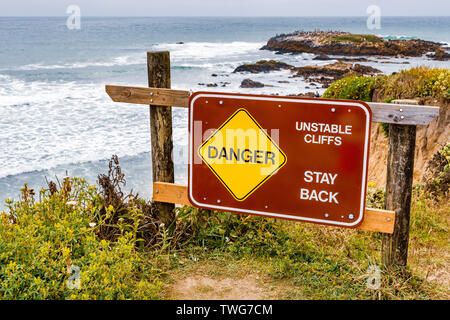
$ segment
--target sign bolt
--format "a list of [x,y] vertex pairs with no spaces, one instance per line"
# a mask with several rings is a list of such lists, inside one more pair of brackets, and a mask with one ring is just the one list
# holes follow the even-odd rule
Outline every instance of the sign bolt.
[[331,111],[334,112],[335,112],[335,108],[332,108]]
[[222,99],[221,101],[220,99],[219,104],[221,104],[222,106],[223,102]]
[[220,198],[218,201],[217,199],[217,203],[221,203],[221,202]]
[[325,213],[325,217],[328,218],[329,216],[329,214],[327,213]]
[[351,221],[352,220],[354,219],[354,215],[353,214],[349,214],[348,217]]

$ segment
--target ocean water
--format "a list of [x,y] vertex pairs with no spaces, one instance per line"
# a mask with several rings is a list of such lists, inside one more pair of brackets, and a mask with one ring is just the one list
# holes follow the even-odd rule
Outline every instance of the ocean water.
[[[365,17],[231,18],[163,18],[81,18],[81,30],[69,30],[66,26],[66,17],[38,18],[0,18],[0,204],[6,198],[17,198],[23,183],[38,189],[45,185],[45,177],[51,179],[67,175],[84,177],[95,185],[97,174],[107,172],[107,163],[112,154],[118,154],[127,183],[127,190],[133,189],[149,200],[151,196],[151,169],[149,111],[147,106],[115,103],[110,100],[104,89],[105,84],[147,86],[146,63],[146,51],[171,50],[172,87],[178,89],[257,93],[286,95],[310,91],[322,93],[324,89],[313,86],[299,78],[290,78],[290,72],[282,71],[249,76],[253,79],[273,86],[256,89],[240,89],[240,82],[249,75],[231,73],[238,65],[265,59],[277,59],[297,66],[331,63],[327,61],[313,61],[313,54],[281,55],[259,49],[272,35],[299,30],[339,30],[357,33],[370,33],[392,38],[418,38],[450,44],[450,17],[384,17],[379,30],[367,30]],[[173,112],[176,183],[187,183],[187,111],[175,108]],[[449,68],[450,63],[423,58],[390,59],[390,63],[363,63],[377,68],[388,74],[403,69],[421,65]],[[217,87],[208,88],[201,84],[218,83]]]

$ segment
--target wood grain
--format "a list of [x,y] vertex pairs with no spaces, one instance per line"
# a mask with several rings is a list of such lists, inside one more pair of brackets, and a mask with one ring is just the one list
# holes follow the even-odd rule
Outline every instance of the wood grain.
[[106,91],[107,93],[113,101],[118,102],[138,104],[143,104],[147,105],[151,104],[163,106],[170,106],[187,107],[190,95],[188,91],[176,90],[171,89],[153,88],[129,87],[106,85]]
[[[172,135],[172,111],[170,107],[151,104],[150,109],[151,152],[152,160],[152,173],[153,181],[174,182],[174,165],[172,157],[173,146]],[[170,88],[171,84],[170,71],[170,55],[167,50],[162,52],[147,52],[148,81],[149,86],[153,88]],[[160,220],[167,224],[171,223],[175,217],[173,210],[175,205],[168,203],[156,203]]]
[[[364,220],[358,229],[371,231],[385,233],[392,233],[394,229],[395,215],[395,211],[366,208]],[[188,191],[187,186],[178,184],[159,182],[155,182],[153,185],[153,201],[164,202],[176,204],[192,206],[188,198]]]
[[[145,88],[107,85],[106,91],[113,101],[118,102],[141,104],[156,104],[162,106],[188,107],[190,94],[189,91],[151,88]],[[439,107],[435,106],[426,106],[403,104],[384,103],[368,102],[373,114],[372,118],[373,122],[379,122],[412,125],[426,125],[439,115]]]
[[439,115],[439,107],[435,106],[425,106],[404,104],[392,103],[382,103],[370,102],[367,104],[371,107],[373,122],[380,122],[405,125],[426,125]]
[[409,235],[410,212],[411,204],[414,160],[416,133],[416,126],[389,124],[389,144],[387,164],[387,174],[385,204],[385,209],[396,211],[396,220],[393,233],[388,235],[383,235],[382,246],[382,260],[385,265],[389,266],[393,265],[400,266],[406,266],[407,262]]

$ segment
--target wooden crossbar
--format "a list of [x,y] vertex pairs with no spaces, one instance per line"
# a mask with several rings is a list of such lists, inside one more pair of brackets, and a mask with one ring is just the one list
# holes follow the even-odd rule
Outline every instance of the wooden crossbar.
[[[393,232],[395,219],[395,211],[366,208],[363,222],[358,228],[358,229],[378,232],[391,234]],[[187,186],[183,185],[160,182],[155,182],[153,185],[153,201],[169,203],[192,206],[188,199],[188,191]]]
[[[188,107],[190,94],[190,91],[154,88],[136,87],[106,85],[106,91],[113,101],[126,103],[178,107]],[[372,111],[372,118],[373,122],[379,122],[409,125],[426,125],[439,115],[439,107],[435,106],[425,106],[405,104],[380,103],[372,102],[367,102]]]

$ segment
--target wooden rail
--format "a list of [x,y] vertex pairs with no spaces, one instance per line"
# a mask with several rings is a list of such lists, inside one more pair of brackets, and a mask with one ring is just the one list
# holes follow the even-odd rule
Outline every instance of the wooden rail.
[[[366,208],[363,222],[357,229],[379,232],[389,234],[393,233],[395,220],[395,211]],[[153,201],[193,206],[188,199],[188,191],[187,186],[183,185],[160,182],[155,182],[153,185]]]
[[[122,86],[106,85],[106,91],[113,101],[126,103],[165,106],[172,107],[188,107],[190,94],[189,91],[166,89]],[[433,106],[425,106],[405,104],[378,103],[374,102],[367,102],[372,111],[372,118],[373,122],[378,122],[407,125],[426,125],[439,115],[439,107]]]

